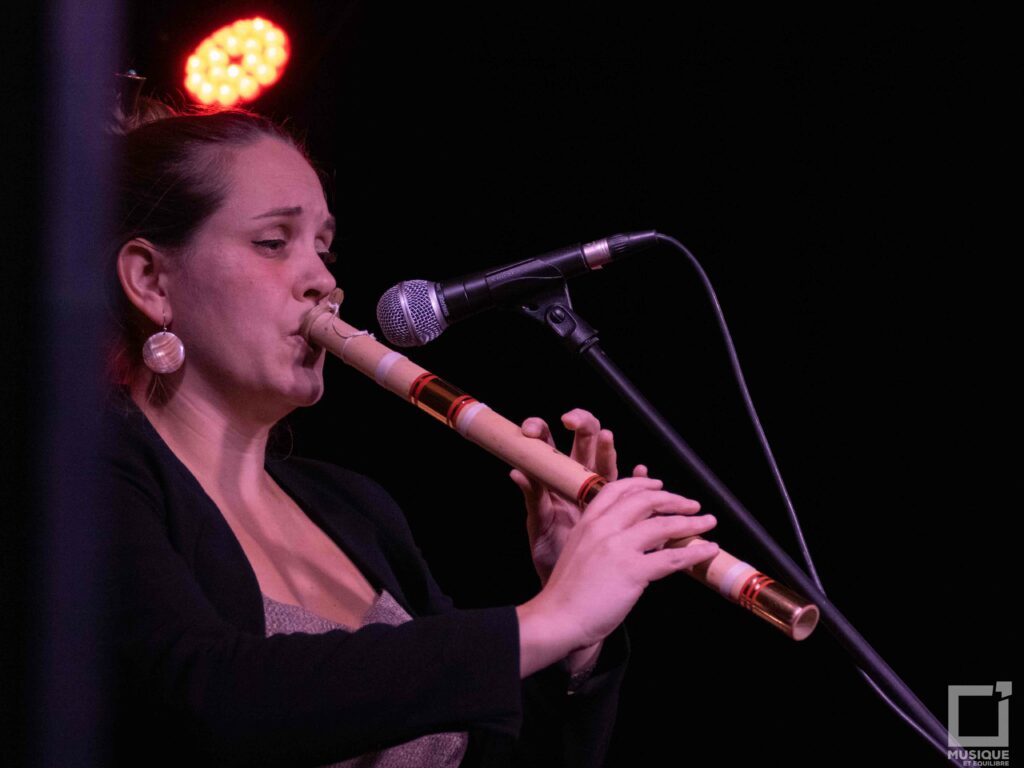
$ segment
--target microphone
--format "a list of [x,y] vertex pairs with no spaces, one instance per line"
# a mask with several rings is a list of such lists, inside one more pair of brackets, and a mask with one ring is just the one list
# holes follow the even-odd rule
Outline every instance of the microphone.
[[439,282],[420,280],[403,281],[389,288],[381,297],[377,306],[377,319],[384,335],[391,344],[402,347],[421,346],[436,338],[450,325],[484,310],[514,304],[523,297],[533,294],[550,282],[563,280],[596,269],[627,254],[656,245],[659,235],[655,230],[618,234],[585,244],[577,244],[513,263]]

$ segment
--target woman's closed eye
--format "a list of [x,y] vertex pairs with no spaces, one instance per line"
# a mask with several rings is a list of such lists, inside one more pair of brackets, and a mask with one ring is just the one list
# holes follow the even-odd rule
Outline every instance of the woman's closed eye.
[[261,248],[274,252],[281,250],[287,245],[286,241],[281,239],[268,239],[270,240],[253,241],[253,244]]
[[[254,244],[262,248],[275,252],[286,246],[286,241],[278,239],[270,239],[272,240],[253,241]],[[337,255],[332,251],[319,251],[318,254],[325,264],[334,264],[337,260]]]

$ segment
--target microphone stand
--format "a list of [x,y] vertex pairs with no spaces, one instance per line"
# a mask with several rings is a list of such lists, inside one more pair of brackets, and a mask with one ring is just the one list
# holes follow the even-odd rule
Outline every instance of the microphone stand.
[[[942,724],[924,705],[874,649],[711,470],[606,354],[599,344],[598,331],[573,311],[567,283],[564,279],[538,290],[524,303],[507,307],[540,323],[552,331],[569,351],[585,359],[605,380],[681,465],[689,469],[720,506],[758,543],[786,583],[801,592],[818,606],[822,623],[854,660],[890,698],[915,717],[919,726],[929,733],[937,744],[947,745],[948,733]],[[959,765],[957,758],[947,758]]]

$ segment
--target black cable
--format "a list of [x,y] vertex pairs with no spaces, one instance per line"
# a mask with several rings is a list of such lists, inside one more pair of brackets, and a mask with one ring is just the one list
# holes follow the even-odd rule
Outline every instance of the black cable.
[[[679,240],[659,232],[656,239],[670,244],[680,251],[689,259],[696,270],[706,290],[720,328],[724,337],[731,365],[738,382],[742,398],[748,414],[754,425],[757,436],[787,510],[802,555],[807,565],[809,575],[824,595],[825,590],[815,568],[793,505],[752,401],[729,330],[716,294],[707,275],[694,255]],[[857,665],[857,671],[892,710],[956,766],[964,765],[955,757],[950,757],[947,746],[941,743],[885,694],[867,672]]]

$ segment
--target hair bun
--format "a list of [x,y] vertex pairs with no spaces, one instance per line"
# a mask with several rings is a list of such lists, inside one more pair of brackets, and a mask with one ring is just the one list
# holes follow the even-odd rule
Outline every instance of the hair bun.
[[115,98],[112,116],[112,122],[109,128],[112,133],[123,136],[148,123],[165,118],[172,117],[177,114],[174,108],[157,99],[140,95],[146,79],[130,69],[126,73],[115,73],[116,83]]

